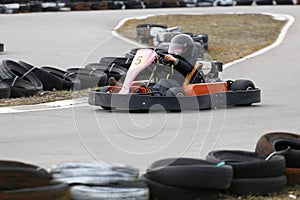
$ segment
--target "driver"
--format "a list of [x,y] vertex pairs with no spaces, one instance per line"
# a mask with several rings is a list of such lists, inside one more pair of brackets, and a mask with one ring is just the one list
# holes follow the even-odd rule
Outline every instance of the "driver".
[[170,54],[165,55],[164,58],[166,61],[171,62],[174,64],[175,69],[181,73],[184,77],[192,70],[197,60],[197,59],[194,55],[194,42],[192,38],[189,35],[185,34],[180,34],[173,37],[169,46],[168,53]]
[[153,86],[153,90],[156,91],[160,91],[160,92],[163,96],[168,89],[168,88],[175,87],[180,87],[183,83],[187,74],[192,70],[197,60],[197,58],[194,54],[194,42],[192,38],[188,35],[186,34],[179,34],[174,37],[173,37],[169,46],[168,52],[169,53],[164,56],[164,60],[172,64],[173,65],[175,70],[180,73],[175,73],[170,76],[169,78],[165,79],[161,79],[157,84]]

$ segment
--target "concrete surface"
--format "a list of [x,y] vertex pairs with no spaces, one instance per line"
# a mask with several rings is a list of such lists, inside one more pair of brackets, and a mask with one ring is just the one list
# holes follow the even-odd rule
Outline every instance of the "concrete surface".
[[81,102],[70,108],[0,114],[0,159],[12,159],[36,164],[46,167],[66,161],[98,159],[107,162],[120,162],[136,166],[143,170],[153,161],[162,158],[184,156],[202,158],[212,149],[241,149],[254,151],[256,141],[264,133],[276,131],[300,132],[300,105],[298,89],[299,85],[298,76],[300,69],[297,61],[300,50],[300,42],[299,38],[300,28],[300,6],[253,6],[251,7],[227,7],[176,9],[162,9],[85,12],[53,13],[42,13],[11,15],[0,15],[0,21],[1,27],[0,38],[6,45],[6,52],[0,55],[0,60],[7,59],[24,60],[37,66],[50,65],[63,68],[74,66],[82,66],[89,62],[98,62],[99,58],[108,55],[112,56],[121,54],[134,46],[111,36],[111,31],[122,18],[162,13],[212,13],[235,12],[260,13],[264,12],[273,13],[289,14],[295,17],[295,23],[290,27],[282,44],[275,48],[263,54],[236,64],[226,69],[223,75],[224,79],[248,78],[254,81],[262,90],[262,103],[249,107],[239,107],[177,113],[152,112],[148,114],[130,114],[126,112],[107,112],[97,107],[93,107]]

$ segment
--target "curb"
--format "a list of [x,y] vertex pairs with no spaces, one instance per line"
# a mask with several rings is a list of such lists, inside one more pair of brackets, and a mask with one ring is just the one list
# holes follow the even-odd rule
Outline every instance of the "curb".
[[82,106],[87,104],[87,97],[83,98],[73,99],[68,100],[64,100],[46,103],[31,105],[16,106],[6,107],[0,107],[0,114],[17,113],[29,112],[36,111],[42,111],[49,110],[62,109]]

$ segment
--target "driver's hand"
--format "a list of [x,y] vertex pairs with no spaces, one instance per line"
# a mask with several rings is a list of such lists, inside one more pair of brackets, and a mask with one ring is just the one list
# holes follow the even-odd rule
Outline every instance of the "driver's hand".
[[167,61],[171,62],[175,62],[177,59],[171,55],[169,54],[168,54],[164,56],[164,59]]

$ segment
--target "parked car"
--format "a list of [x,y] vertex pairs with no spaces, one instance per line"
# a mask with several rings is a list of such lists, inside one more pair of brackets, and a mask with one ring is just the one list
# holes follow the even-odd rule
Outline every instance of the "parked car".
[[57,2],[54,0],[43,0],[42,3],[42,7],[43,11],[58,11],[59,9]]
[[197,0],[196,6],[199,7],[207,7],[214,6],[214,4],[213,0]]
[[179,6],[182,7],[196,7],[197,0],[179,0]]
[[4,50],[4,44],[2,43],[0,43],[0,52],[3,52]]
[[139,9],[144,8],[144,6],[142,0],[124,0],[125,9]]
[[11,4],[7,4],[3,5],[5,6],[5,13],[18,13],[19,11],[20,5],[17,3],[9,3]]
[[162,4],[164,8],[165,7],[178,7],[179,5],[179,0],[163,0]]
[[233,0],[215,0],[214,5],[217,6],[233,6],[234,2]]
[[119,0],[111,0],[107,1],[108,5],[108,9],[122,9],[124,6],[124,2]]
[[42,3],[40,1],[36,1],[34,0],[33,1],[29,1],[29,12],[42,12],[43,10]]
[[277,6],[278,5],[294,5],[294,1],[292,0],[275,0]]
[[234,5],[252,5],[253,4],[253,0],[236,0],[236,4]]
[[6,11],[5,6],[1,5],[0,5],[0,13],[5,13],[5,9]]
[[255,0],[256,5],[273,5],[273,0]]
[[161,0],[144,0],[145,9],[146,8],[158,8],[162,7],[163,3],[163,1]]

